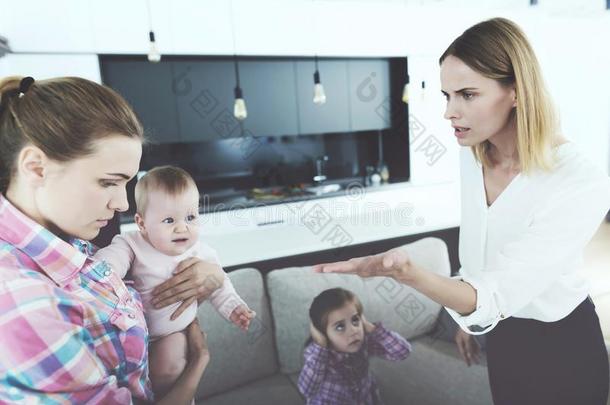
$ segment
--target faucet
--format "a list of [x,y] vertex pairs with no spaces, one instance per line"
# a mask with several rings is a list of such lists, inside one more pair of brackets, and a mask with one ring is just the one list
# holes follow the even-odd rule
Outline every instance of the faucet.
[[323,174],[323,164],[329,159],[327,155],[323,155],[316,158],[315,163],[316,174],[313,178],[314,183],[316,184],[320,184],[324,182],[327,178],[327,176]]

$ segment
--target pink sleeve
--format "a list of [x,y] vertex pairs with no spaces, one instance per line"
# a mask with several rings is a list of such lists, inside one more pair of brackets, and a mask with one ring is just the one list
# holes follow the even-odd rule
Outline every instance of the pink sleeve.
[[232,283],[229,278],[225,273],[223,285],[212,293],[209,298],[211,304],[222,316],[228,320],[231,314],[236,307],[240,305],[248,306],[237,293]]
[[133,250],[123,235],[116,235],[109,246],[101,249],[94,255],[94,259],[107,262],[115,272],[119,274],[120,278],[123,279],[131,267],[135,257]]
[[[240,305],[248,306],[237,293],[232,283],[225,272],[223,285],[212,293],[208,299],[213,307],[226,319],[229,320],[231,314],[236,307]],[[203,261],[215,263],[221,266],[219,257],[215,249],[205,243],[201,242],[200,248],[199,257]]]

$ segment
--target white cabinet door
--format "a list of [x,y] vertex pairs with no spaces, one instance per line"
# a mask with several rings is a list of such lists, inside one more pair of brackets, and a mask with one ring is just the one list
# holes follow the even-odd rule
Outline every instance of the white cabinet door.
[[310,11],[312,1],[294,0],[289,1],[281,0],[266,0],[262,1],[242,0],[233,0],[233,10],[235,30],[236,50],[237,54],[262,55],[276,55],[280,56],[293,55],[310,55],[314,53],[313,29]]
[[8,54],[0,60],[0,75],[7,75],[31,76],[38,80],[55,77],[64,76],[76,76],[85,78],[96,82],[101,83],[99,64],[97,55],[71,55],[19,54]]
[[14,52],[51,52],[56,53],[91,52],[93,47],[93,39],[89,15],[89,2],[76,0],[37,1],[33,0],[16,1],[12,0],[0,0],[0,11],[3,15],[0,28],[0,34],[8,38],[11,47]]
[[225,55],[233,53],[233,45],[231,25],[231,2],[227,0],[178,0],[170,2],[167,14],[168,23],[171,28],[171,53],[183,55],[195,55],[199,54],[216,55]]
[[[112,0],[102,1],[90,0],[91,25],[89,29],[94,34],[94,52],[101,54],[147,54],[149,49],[149,32],[150,28],[146,0],[134,0],[126,1]],[[169,3],[158,0],[150,0],[152,26],[156,37],[157,47],[162,54],[170,52],[172,40],[167,16],[169,8]]]

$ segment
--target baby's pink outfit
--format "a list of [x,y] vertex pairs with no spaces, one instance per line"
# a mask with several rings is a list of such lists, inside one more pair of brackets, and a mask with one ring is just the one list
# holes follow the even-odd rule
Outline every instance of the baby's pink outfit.
[[[135,287],[141,295],[148,329],[152,340],[183,330],[195,319],[197,311],[197,302],[192,303],[176,320],[170,320],[172,313],[180,306],[181,302],[170,305],[163,308],[155,309],[151,302],[153,288],[172,277],[179,262],[190,257],[196,257],[204,261],[221,265],[216,251],[208,245],[200,241],[184,253],[178,256],[170,256],[156,250],[142,235],[139,231],[134,231],[115,236],[110,245],[98,251],[95,255],[95,259],[106,261],[123,279],[129,271]],[[225,319],[229,320],[231,314],[236,307],[245,303],[236,292],[228,276],[225,273],[223,286],[215,290],[208,299],[212,305]]]

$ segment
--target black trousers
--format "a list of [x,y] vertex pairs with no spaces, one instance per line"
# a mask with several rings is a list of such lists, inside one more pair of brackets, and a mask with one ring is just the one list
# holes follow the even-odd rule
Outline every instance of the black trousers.
[[591,299],[587,298],[572,312],[566,317],[558,321],[549,323],[530,319],[508,318],[502,321],[487,334],[487,350],[488,370],[494,405],[606,405],[609,387],[609,361],[595,307]]

